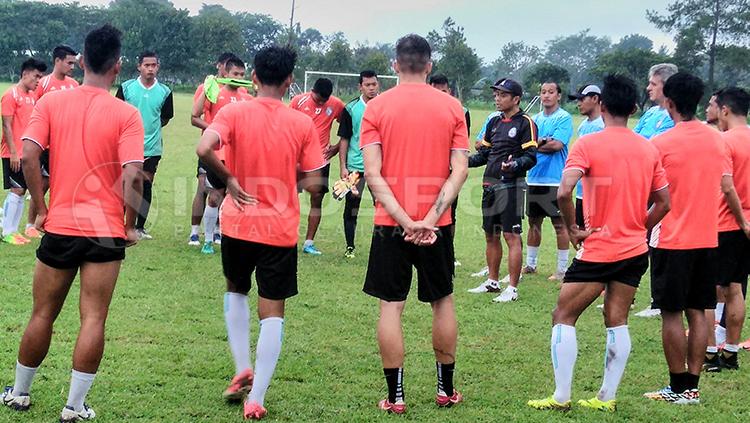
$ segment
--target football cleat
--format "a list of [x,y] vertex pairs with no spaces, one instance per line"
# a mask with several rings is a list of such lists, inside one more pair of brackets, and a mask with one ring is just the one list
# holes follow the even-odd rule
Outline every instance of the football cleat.
[[223,398],[228,401],[238,401],[243,399],[247,393],[251,390],[254,377],[253,370],[249,368],[234,376],[230,384],[223,393]]
[[435,401],[438,407],[444,407],[448,408],[459,403],[463,401],[463,397],[461,393],[454,389],[453,392],[454,392],[452,396],[449,396],[440,390],[436,395],[436,399]]
[[476,287],[468,290],[469,293],[494,293],[501,292],[501,290],[498,282],[487,280]]
[[27,393],[19,393],[19,395],[12,395],[13,390],[13,386],[6,386],[0,395],[0,401],[2,401],[2,404],[17,411],[27,411],[30,406],[30,395]]
[[96,413],[86,404],[84,404],[82,410],[76,411],[71,407],[66,405],[61,412],[60,423],[69,423],[88,420],[92,420],[96,417]]
[[577,405],[587,408],[601,411],[610,412],[616,412],[616,400],[602,401],[595,397],[588,400],[579,400]]
[[538,400],[531,400],[527,402],[527,405],[535,409],[540,410],[548,410],[569,411],[571,407],[571,401],[569,400],[563,403],[561,403],[555,400],[551,395],[550,397],[544,399]]
[[261,405],[254,401],[245,401],[244,406],[243,414],[245,420],[259,420],[265,417],[268,413],[266,409]]
[[378,408],[389,413],[398,414],[404,414],[406,410],[406,404],[402,400],[398,400],[394,403],[392,403],[387,399],[383,399],[378,404]]

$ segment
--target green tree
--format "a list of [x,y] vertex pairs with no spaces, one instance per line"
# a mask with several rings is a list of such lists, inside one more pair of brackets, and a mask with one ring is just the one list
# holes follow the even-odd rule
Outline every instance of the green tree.
[[[679,0],[670,4],[664,14],[651,10],[647,11],[647,18],[661,30],[675,34],[678,47],[681,41],[696,49],[694,53],[706,55],[708,61],[707,79],[709,88],[714,88],[714,82],[718,48],[726,43],[730,44],[747,42],[750,38],[750,3],[746,0]],[[682,54],[687,54],[688,50],[684,48]]]
[[[238,19],[222,6],[218,5],[204,5],[197,16],[193,18],[193,30],[190,39],[199,41],[194,43],[195,49],[192,54],[197,57],[197,71],[204,76],[215,71],[213,65],[218,52],[233,52],[242,56],[245,50],[245,46],[241,28]],[[249,59],[243,56],[244,61]]]
[[558,37],[547,42],[547,47],[545,55],[545,61],[556,64],[563,67],[568,70],[570,77],[571,86],[577,86],[590,79],[589,69],[595,65],[597,57],[611,49],[611,43],[608,37],[598,37],[590,34],[590,28],[572,35]]
[[322,65],[325,71],[334,72],[353,72],[353,57],[351,48],[343,33],[339,32],[334,34],[330,38],[328,48],[323,57]]
[[717,49],[716,83],[717,87],[735,86],[741,86],[746,88],[750,88],[750,68],[747,67],[750,62],[750,48],[739,46],[730,46],[726,47],[722,46]]
[[361,71],[367,69],[372,70],[379,74],[390,74],[391,73],[390,59],[386,54],[377,48],[363,45],[360,45],[355,48],[353,61],[354,63],[355,72]]
[[564,67],[546,62],[532,66],[525,75],[523,82],[525,90],[530,93],[538,93],[543,83],[549,81],[553,81],[559,83],[564,94],[566,92],[571,81],[570,73]]
[[454,85],[456,93],[462,100],[468,97],[472,86],[480,77],[481,61],[474,49],[468,46],[463,27],[459,26],[449,17],[444,22],[440,32],[434,30],[429,33],[427,38],[433,49],[434,72],[444,73]]
[[[641,93],[645,93],[646,83],[646,77],[651,66],[658,63],[668,62],[670,57],[647,49],[631,48],[633,49],[623,50],[617,49],[599,56],[594,67],[591,70],[591,74],[600,81],[606,76],[612,74],[620,74],[631,78],[635,83]],[[642,97],[641,106],[649,99],[644,94]]]
[[524,74],[529,68],[539,62],[542,55],[541,51],[538,47],[531,45],[527,45],[524,41],[518,42],[510,42],[506,44],[501,48],[500,55],[491,65],[491,79],[506,77],[519,81],[523,80]]
[[243,13],[235,13],[235,17],[238,21],[240,27],[245,48],[244,53],[248,60],[252,60],[259,50],[263,48],[271,45],[282,36],[288,35],[281,23],[275,20],[270,16],[265,14]]
[[653,41],[647,37],[640,34],[631,34],[623,37],[615,44],[612,46],[613,50],[629,50],[634,49],[649,50],[653,50]]

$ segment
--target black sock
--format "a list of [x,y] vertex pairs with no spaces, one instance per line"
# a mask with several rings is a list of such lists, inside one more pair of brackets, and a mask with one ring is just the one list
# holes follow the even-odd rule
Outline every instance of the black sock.
[[698,386],[700,375],[696,375],[690,374],[689,372],[685,374],[684,378],[685,382],[685,390],[692,389],[698,389]]
[[438,391],[442,391],[449,397],[453,395],[454,391],[453,382],[453,378],[455,363],[445,364],[437,362],[436,364],[437,372],[437,387]]
[[680,393],[684,392],[687,388],[687,382],[686,378],[687,372],[678,373],[674,373],[670,372],[670,386],[673,392]]
[[388,388],[388,402],[394,403],[399,400],[404,401],[403,380],[403,368],[385,368],[383,369]]

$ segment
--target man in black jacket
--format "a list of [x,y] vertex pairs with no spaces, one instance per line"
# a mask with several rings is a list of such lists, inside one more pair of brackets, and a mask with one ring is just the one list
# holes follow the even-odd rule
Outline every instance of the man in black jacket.
[[486,165],[483,181],[484,192],[482,201],[483,227],[486,237],[486,253],[489,276],[487,280],[469,292],[475,293],[500,292],[499,269],[502,258],[501,233],[508,247],[508,268],[510,277],[509,286],[492,301],[499,302],[508,302],[517,300],[518,296],[517,288],[520,278],[522,258],[522,242],[521,238],[526,172],[536,164],[537,138],[537,128],[533,120],[520,109],[520,99],[522,95],[522,88],[520,84],[510,79],[502,79],[492,86],[496,107],[503,114],[493,118],[489,123],[483,142],[477,153],[469,157],[469,167],[477,167]]

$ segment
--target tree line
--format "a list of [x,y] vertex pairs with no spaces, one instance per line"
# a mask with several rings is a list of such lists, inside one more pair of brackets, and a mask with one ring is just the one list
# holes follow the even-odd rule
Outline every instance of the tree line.
[[[244,60],[251,61],[257,51],[273,43],[290,43],[297,48],[299,58],[295,78],[302,80],[305,69],[355,73],[368,67],[382,74],[392,73],[391,62],[394,58],[394,44],[352,44],[343,33],[324,34],[314,28],[303,28],[299,22],[290,27],[265,14],[229,11],[220,5],[204,4],[197,15],[191,16],[187,9],[177,9],[169,0],[114,0],[106,7],[83,6],[77,3],[55,4],[24,0],[0,0],[0,58],[0,77],[15,80],[19,63],[31,54],[51,62],[51,50],[61,42],[80,50],[87,31],[106,22],[123,30],[123,60],[125,77],[134,74],[138,53],[148,49],[159,53],[162,65],[161,79],[172,84],[195,84],[214,71],[213,61],[219,52],[228,51],[237,52]],[[572,91],[584,83],[597,82],[608,73],[620,73],[632,77],[645,90],[645,75],[653,64],[669,61],[704,78],[711,88],[729,85],[750,86],[750,3],[746,0],[676,0],[663,11],[647,10],[648,21],[674,37],[676,48],[670,53],[664,46],[656,47],[648,37],[634,33],[614,42],[610,38],[593,35],[587,28],[570,35],[555,37],[540,47],[518,40],[498,46],[498,58],[485,64],[467,42],[464,29],[449,16],[440,27],[430,32],[427,37],[434,49],[434,70],[448,75],[457,94],[465,101],[475,96],[487,98],[490,83],[500,77],[510,77],[521,81],[529,92],[534,92],[541,82],[550,79],[560,82],[565,90]]]

